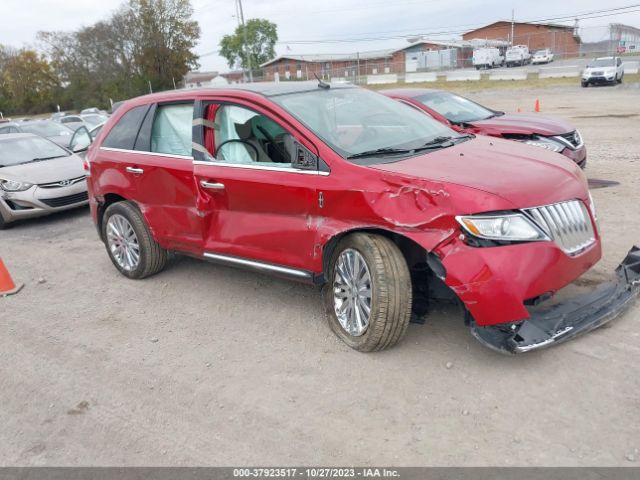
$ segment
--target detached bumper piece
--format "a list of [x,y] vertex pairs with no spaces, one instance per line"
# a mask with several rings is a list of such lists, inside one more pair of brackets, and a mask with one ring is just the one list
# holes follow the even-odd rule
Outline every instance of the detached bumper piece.
[[599,285],[592,291],[563,301],[531,315],[529,319],[520,322],[483,327],[471,322],[471,330],[473,335],[486,346],[502,353],[511,354],[521,353],[542,348],[565,341],[592,330],[614,319],[628,309],[640,292],[640,247],[634,246],[616,269],[616,279]]

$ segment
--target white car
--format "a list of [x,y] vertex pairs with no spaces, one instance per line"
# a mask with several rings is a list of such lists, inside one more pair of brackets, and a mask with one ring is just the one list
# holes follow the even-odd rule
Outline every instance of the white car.
[[532,57],[532,64],[549,63],[553,61],[554,57],[554,53],[549,49],[543,49],[535,52]]
[[531,55],[527,46],[525,45],[517,45],[509,48],[506,52],[506,58],[505,58],[507,67],[518,65],[522,66],[527,64],[531,62]]
[[589,63],[582,73],[581,82],[582,87],[586,87],[590,84],[609,84],[622,83],[624,72],[624,66],[620,57],[601,57],[593,60]]

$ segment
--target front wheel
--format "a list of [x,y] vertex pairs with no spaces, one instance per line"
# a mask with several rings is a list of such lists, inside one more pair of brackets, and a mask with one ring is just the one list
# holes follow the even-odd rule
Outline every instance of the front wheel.
[[377,235],[365,233],[356,233],[345,238],[339,243],[330,260],[328,276],[328,285],[325,291],[330,326],[336,335],[352,348],[362,352],[378,351],[392,346],[404,336],[410,319],[412,302],[412,288],[409,270],[403,255],[395,244],[387,238]]
[[109,206],[104,213],[102,225],[102,234],[110,259],[117,269],[125,276],[132,279],[141,279],[157,273],[163,269],[167,260],[167,251],[160,247],[151,234],[139,209],[133,204],[129,202],[118,202]]
[[623,80],[624,74],[622,74],[618,80],[617,78],[617,83],[621,84]]
[[588,87],[588,82],[586,82],[582,81],[581,84],[582,87],[584,88]]

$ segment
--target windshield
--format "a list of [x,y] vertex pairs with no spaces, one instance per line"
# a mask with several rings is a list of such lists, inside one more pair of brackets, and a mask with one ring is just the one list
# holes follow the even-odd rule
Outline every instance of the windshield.
[[547,51],[545,50],[539,50],[535,52],[535,55],[546,55],[547,53]]
[[86,124],[90,127],[94,127],[100,124],[105,122],[107,119],[105,116],[97,114],[89,114],[87,115],[83,115],[82,118]]
[[417,149],[428,143],[440,138],[460,137],[454,131],[412,108],[382,95],[360,88],[339,88],[319,89],[315,91],[283,95],[271,97],[274,101],[300,120],[335,151],[345,158],[360,155],[365,152],[386,151],[379,154],[367,154],[366,158],[360,158],[357,162],[369,164],[386,162],[396,160],[382,157],[395,153],[413,154],[412,149]]
[[3,139],[0,142],[0,168],[32,162],[32,161],[63,157],[69,156],[70,153],[49,140],[39,137],[34,137],[27,136],[19,138]]
[[27,133],[32,133],[37,135],[46,137],[61,136],[68,136],[72,135],[73,131],[67,127],[56,122],[44,121],[39,121],[37,122],[26,122],[20,126],[21,130]]
[[488,109],[463,97],[446,92],[439,91],[426,94],[416,97],[416,99],[431,109],[443,116],[452,123],[471,123],[476,121],[483,120],[496,116],[496,112]]
[[588,68],[598,67],[602,67],[615,66],[614,59],[612,58],[607,58],[605,59],[596,59],[589,63]]

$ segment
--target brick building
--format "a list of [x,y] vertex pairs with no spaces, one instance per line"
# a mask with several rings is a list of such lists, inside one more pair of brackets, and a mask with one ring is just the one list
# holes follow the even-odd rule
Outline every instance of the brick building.
[[512,28],[512,21],[499,21],[463,34],[463,39],[468,41],[476,39],[491,40],[501,40],[516,45],[527,45],[531,51],[546,48],[551,48],[557,56],[578,56],[581,42],[574,27],[554,24],[541,24],[514,22],[513,27],[513,38],[511,38]]
[[[305,80],[314,78],[314,73],[324,79],[334,79],[341,78],[353,80],[358,76],[385,74],[401,74],[434,68],[453,68],[466,66],[471,61],[473,46],[470,42],[456,41],[447,41],[419,40],[401,48],[364,52],[353,54],[337,54],[281,55],[261,65],[263,79],[267,81],[280,80]],[[428,64],[424,54],[431,52],[430,60],[432,64]]]

